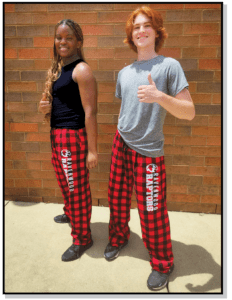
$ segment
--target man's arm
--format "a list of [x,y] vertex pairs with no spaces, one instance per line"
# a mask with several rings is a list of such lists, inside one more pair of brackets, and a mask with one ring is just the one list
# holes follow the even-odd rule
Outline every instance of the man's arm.
[[184,119],[191,120],[195,117],[195,108],[189,91],[185,88],[174,97],[168,95],[162,92],[157,89],[155,83],[152,79],[149,73],[148,78],[150,84],[141,86],[138,89],[138,97],[140,102],[149,103],[157,103],[161,105],[165,109],[174,116],[180,119]]

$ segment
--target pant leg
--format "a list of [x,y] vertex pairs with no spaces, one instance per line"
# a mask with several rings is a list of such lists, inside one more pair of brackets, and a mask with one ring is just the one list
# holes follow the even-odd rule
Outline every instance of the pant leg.
[[55,129],[57,130],[52,129],[50,134],[51,140],[52,153],[52,157],[51,161],[55,172],[58,184],[61,190],[64,201],[64,205],[63,209],[65,214],[70,218],[69,212],[70,208],[69,207],[69,190],[65,174],[60,160],[58,156],[57,149],[55,145],[55,136],[61,134],[61,130],[59,129]]
[[79,244],[86,245],[91,241],[90,218],[91,218],[92,202],[89,181],[89,172],[86,166],[86,159],[88,150],[86,130],[84,128],[78,130],[64,129],[60,129],[61,133],[62,134],[56,135],[55,142],[56,152],[65,175],[67,186],[68,184],[68,205],[70,222],[72,227],[72,231],[71,234],[73,238],[73,243],[78,245]]
[[129,239],[130,234],[130,230],[128,224],[130,217],[131,198],[133,189],[133,177],[132,168],[131,153],[125,149],[125,145],[120,135],[117,130],[113,143],[111,163],[109,183],[108,194],[108,198],[110,210],[109,236],[109,240],[112,246],[117,246],[120,244],[122,244]]
[[135,187],[141,224],[143,241],[145,246],[148,250],[151,258],[150,263],[153,269],[165,273],[167,273],[170,268],[173,264],[173,258],[172,245],[171,241],[169,220],[166,203],[166,174],[164,162],[164,157],[152,158],[143,156],[135,152],[134,161],[135,162],[134,167]]

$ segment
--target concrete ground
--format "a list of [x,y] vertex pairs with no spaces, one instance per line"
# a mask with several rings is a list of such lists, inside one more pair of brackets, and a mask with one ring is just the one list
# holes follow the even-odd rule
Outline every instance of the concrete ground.
[[[5,201],[5,293],[145,293],[154,293],[148,289],[146,283],[151,270],[148,253],[143,244],[141,237],[140,223],[137,209],[132,209],[130,222],[131,234],[128,246],[120,252],[119,258],[111,262],[107,262],[102,255],[108,242],[108,233],[109,211],[108,207],[93,207],[91,223],[91,227],[94,243],[93,247],[86,251],[81,258],[72,262],[61,262],[61,255],[72,244],[70,224],[58,224],[53,221],[54,216],[63,213],[63,204],[32,203]],[[212,215],[193,213],[169,212],[173,247],[175,268],[170,278],[169,288],[171,293],[221,293],[221,215]],[[156,293],[168,293],[166,288]]]

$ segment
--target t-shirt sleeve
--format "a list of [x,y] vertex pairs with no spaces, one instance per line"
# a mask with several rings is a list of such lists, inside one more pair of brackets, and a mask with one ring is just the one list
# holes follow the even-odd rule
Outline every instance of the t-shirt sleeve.
[[169,95],[173,97],[174,97],[185,88],[188,88],[189,85],[186,78],[183,70],[179,62],[175,60],[174,59],[170,65],[170,67],[168,73],[168,87]]
[[121,90],[120,76],[120,72],[119,71],[118,75],[116,87],[115,97],[120,98],[118,99],[122,99]]

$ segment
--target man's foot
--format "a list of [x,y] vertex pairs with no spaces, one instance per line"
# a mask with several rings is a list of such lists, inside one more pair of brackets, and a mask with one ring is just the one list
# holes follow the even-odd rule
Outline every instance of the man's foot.
[[61,214],[63,215],[59,215],[55,217],[54,216],[54,221],[58,223],[69,223],[70,221],[70,220],[67,216],[66,214]]
[[66,261],[72,261],[77,259],[80,258],[83,253],[93,245],[93,241],[92,240],[89,244],[85,245],[77,245],[73,244],[66,250],[62,256],[62,261],[68,262]]
[[123,243],[125,244],[122,244],[117,247],[113,246],[112,247],[110,243],[109,242],[104,252],[104,256],[107,261],[111,261],[117,258],[121,249],[125,247],[128,243],[128,241],[127,241],[125,242]]
[[169,292],[168,286],[169,280],[169,276],[172,272],[174,268],[174,264],[169,270],[169,271],[170,272],[166,273],[159,272],[155,270],[154,269],[148,278],[147,283],[148,288],[153,291],[157,291],[162,289],[167,286],[168,292]]

